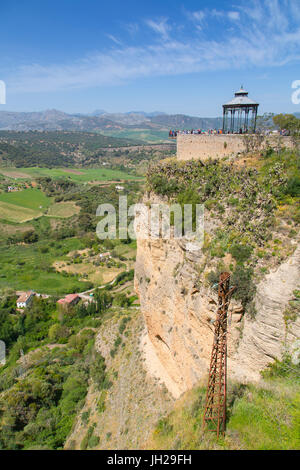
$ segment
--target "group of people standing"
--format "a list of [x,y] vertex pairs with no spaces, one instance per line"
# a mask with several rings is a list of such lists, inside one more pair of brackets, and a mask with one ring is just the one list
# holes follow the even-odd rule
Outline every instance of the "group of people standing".
[[214,134],[214,135],[223,133],[222,129],[210,129],[206,131],[205,131],[201,129],[196,130],[193,129],[189,130],[170,130],[169,133],[169,137],[172,138],[176,138],[178,134],[182,134],[186,135],[191,134],[203,134],[210,135]]

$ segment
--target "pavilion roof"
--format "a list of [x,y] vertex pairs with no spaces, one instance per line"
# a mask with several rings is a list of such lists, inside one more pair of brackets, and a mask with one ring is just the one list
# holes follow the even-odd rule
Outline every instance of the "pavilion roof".
[[242,86],[241,86],[240,90],[235,93],[235,97],[230,101],[224,104],[223,106],[225,107],[244,106],[257,106],[260,104],[248,98],[248,92],[244,90]]

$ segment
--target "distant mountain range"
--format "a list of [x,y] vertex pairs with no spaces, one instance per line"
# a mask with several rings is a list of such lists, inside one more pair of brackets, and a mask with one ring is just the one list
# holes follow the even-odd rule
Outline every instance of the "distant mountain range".
[[141,111],[137,112],[119,113],[107,113],[103,110],[97,110],[90,114],[69,114],[53,109],[40,112],[16,112],[0,111],[0,130],[16,130],[20,131],[37,130],[85,131],[94,132],[108,131],[137,128],[142,129],[165,130],[172,128],[184,129],[197,128],[207,129],[221,126],[222,118],[203,118],[188,116],[180,114],[175,115],[171,115],[161,112],[146,113]]
[[[204,130],[218,128],[222,128],[222,117],[210,118],[198,117],[181,114],[174,114],[170,115],[159,111],[150,113],[139,111],[132,111],[125,113],[107,113],[105,110],[99,109],[89,114],[70,114],[53,109],[40,112],[14,112],[0,111],[0,130],[25,131],[35,130],[42,131],[68,131],[95,132],[112,137],[116,137],[137,140],[150,143],[167,142],[169,129],[202,129]],[[295,113],[296,117],[300,117],[300,113]],[[273,122],[270,114],[270,124]]]

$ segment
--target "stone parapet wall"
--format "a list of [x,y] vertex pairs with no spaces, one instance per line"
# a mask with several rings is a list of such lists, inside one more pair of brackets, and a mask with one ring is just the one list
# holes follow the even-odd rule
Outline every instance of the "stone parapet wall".
[[229,135],[223,134],[217,135],[195,134],[179,134],[177,137],[177,160],[188,160],[195,159],[206,160],[210,158],[215,159],[236,155],[240,153],[246,153],[250,151],[261,150],[270,147],[276,148],[281,147],[291,148],[293,144],[291,137],[275,135],[271,136],[247,135]]

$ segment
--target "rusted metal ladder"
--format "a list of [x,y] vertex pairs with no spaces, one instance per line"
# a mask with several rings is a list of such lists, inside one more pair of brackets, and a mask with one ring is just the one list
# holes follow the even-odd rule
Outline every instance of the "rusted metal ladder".
[[227,315],[230,297],[235,287],[230,288],[230,273],[223,272],[220,276],[218,287],[218,308],[216,320],[214,324],[215,328],[213,346],[212,350],[206,397],[206,402],[203,420],[203,430],[205,427],[209,430],[217,433],[217,439],[221,433],[225,434],[226,422],[226,404],[227,382]]

